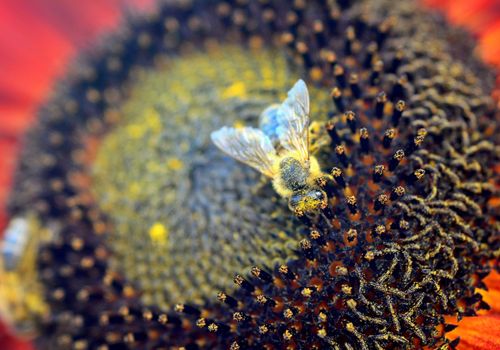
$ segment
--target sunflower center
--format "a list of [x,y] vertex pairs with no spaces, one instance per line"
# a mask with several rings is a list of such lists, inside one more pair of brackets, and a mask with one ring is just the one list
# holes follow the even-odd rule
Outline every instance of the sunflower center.
[[263,180],[260,174],[222,154],[210,141],[210,132],[224,125],[255,125],[261,111],[270,104],[281,100],[295,77],[288,74],[284,57],[269,51],[253,52],[233,47],[222,47],[205,53],[194,53],[169,61],[164,68],[150,72],[143,72],[128,101],[123,105],[120,125],[106,136],[98,153],[94,168],[94,192],[103,211],[108,215],[115,229],[109,240],[114,252],[113,265],[142,288],[144,303],[169,307],[178,302],[202,302],[202,298],[233,285],[231,280],[235,272],[249,270],[252,265],[272,266],[292,257],[298,232],[291,229],[292,217],[282,200],[277,197],[268,182]]

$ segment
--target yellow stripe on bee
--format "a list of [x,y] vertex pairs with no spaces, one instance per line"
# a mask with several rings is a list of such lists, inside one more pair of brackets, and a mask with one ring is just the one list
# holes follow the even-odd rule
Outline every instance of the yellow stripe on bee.
[[151,240],[155,243],[163,245],[167,243],[168,237],[168,231],[166,227],[163,224],[159,223],[154,223],[149,230],[149,235]]

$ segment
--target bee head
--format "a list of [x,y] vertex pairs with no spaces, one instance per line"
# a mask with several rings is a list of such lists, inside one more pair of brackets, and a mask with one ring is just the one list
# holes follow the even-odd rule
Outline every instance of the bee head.
[[301,216],[308,213],[313,213],[325,208],[327,204],[327,196],[325,192],[317,188],[307,188],[293,194],[289,199],[289,207],[296,215]]

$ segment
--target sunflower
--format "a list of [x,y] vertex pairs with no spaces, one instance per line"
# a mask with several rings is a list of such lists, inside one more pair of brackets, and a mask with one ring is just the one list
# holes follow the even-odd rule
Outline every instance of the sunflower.
[[[238,1],[165,1],[146,14],[129,17],[117,32],[74,64],[49,97],[37,94],[33,102],[45,101],[25,137],[10,195],[2,264],[2,315],[19,334],[33,338],[39,348],[84,349],[160,348],[171,349],[322,349],[497,348],[498,308],[496,295],[499,242],[499,181],[498,110],[494,99],[495,71],[474,54],[475,41],[465,31],[449,26],[443,18],[410,1],[395,4],[388,1]],[[210,132],[227,125],[243,131],[243,125],[257,126],[271,106],[295,95],[287,92],[301,78],[310,101],[309,147],[321,175],[307,184],[323,195],[319,206],[302,185],[293,185],[293,196],[266,181],[258,172],[225,156],[210,142]],[[484,58],[494,64],[488,30],[452,13],[451,20],[459,24],[469,23],[479,37]],[[81,41],[89,33],[75,24],[74,41]],[[112,10],[103,27],[117,19]],[[457,6],[473,12],[478,8],[461,3]],[[67,56],[74,48],[58,44]],[[68,13],[69,19],[75,8],[62,6]],[[89,4],[89,15],[97,9]]]

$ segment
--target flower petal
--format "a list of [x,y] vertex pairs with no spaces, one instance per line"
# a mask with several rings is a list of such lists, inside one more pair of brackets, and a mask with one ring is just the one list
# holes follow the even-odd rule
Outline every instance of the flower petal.
[[460,336],[460,343],[456,350],[496,350],[500,349],[500,315],[496,314],[492,315],[485,315],[478,317],[467,317],[462,320],[457,328],[448,334],[448,338],[453,339]]
[[5,326],[0,323],[0,346],[2,349],[13,350],[32,350],[33,346],[28,342],[20,340],[10,335]]
[[[470,317],[466,317],[459,322],[457,328],[447,334],[447,338],[451,340],[460,337],[460,341],[457,350],[487,350],[500,349],[500,273],[493,272],[482,281],[488,286],[488,291],[478,290],[483,296],[483,300],[492,308],[489,311],[483,310],[479,312],[479,316]],[[446,322],[453,324],[457,323],[455,317],[446,317]]]
[[[500,274],[497,272],[493,272],[488,276],[486,277],[484,281],[488,288],[488,291],[478,290],[483,296],[483,300],[492,308],[486,313],[491,314],[495,314],[500,315]],[[497,326],[500,333],[500,322]]]
[[422,0],[424,5],[437,9],[445,13],[449,21],[454,24],[465,27],[478,36],[479,42],[479,49],[484,60],[489,63],[500,66],[500,47],[498,44],[500,41],[500,2],[497,0],[477,0],[473,1],[467,0]]

